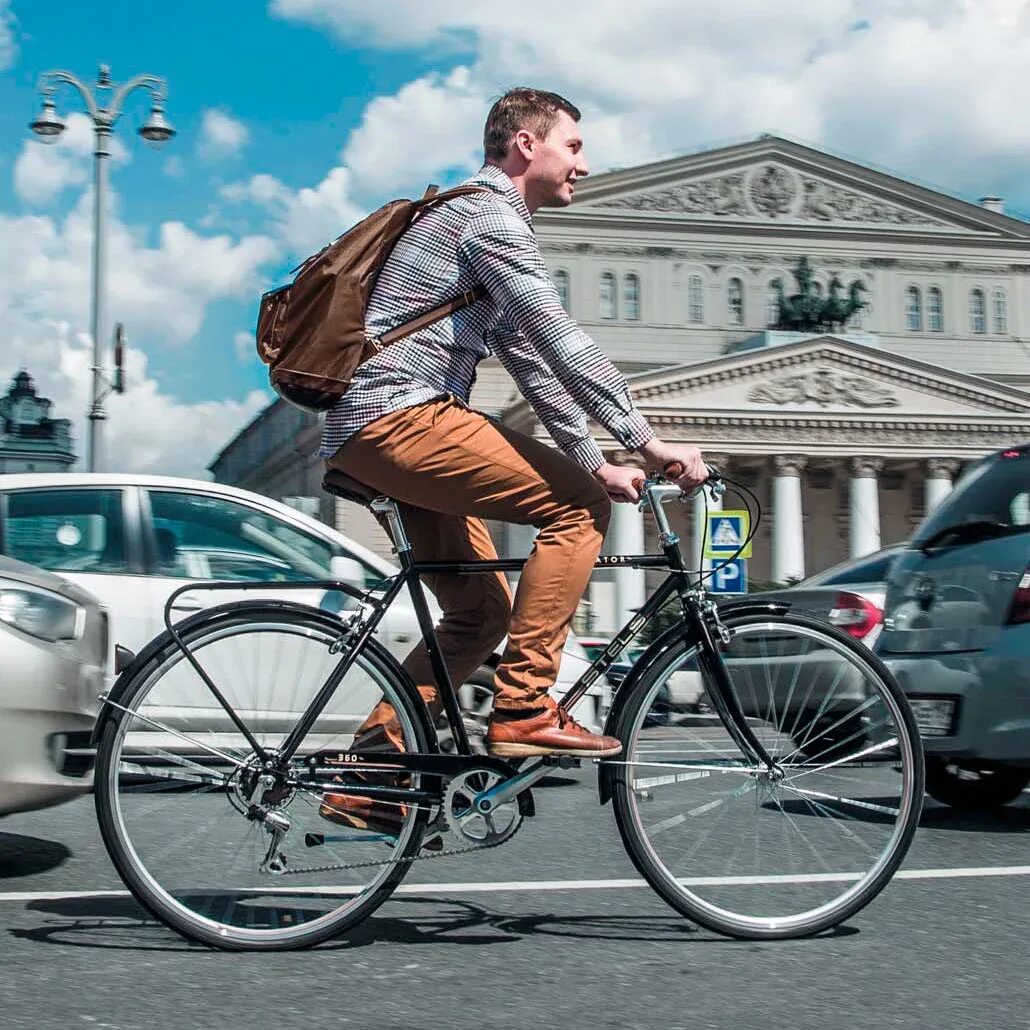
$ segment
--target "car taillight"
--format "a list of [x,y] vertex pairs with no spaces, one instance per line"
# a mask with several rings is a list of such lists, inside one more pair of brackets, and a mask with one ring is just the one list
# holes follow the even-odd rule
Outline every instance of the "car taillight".
[[857,639],[862,639],[877,625],[882,621],[883,613],[879,607],[860,595],[848,592],[838,592],[835,603],[829,614],[829,620],[831,624],[838,627]]
[[1030,566],[1023,575],[1017,587],[1008,618],[1007,624],[1030,623]]

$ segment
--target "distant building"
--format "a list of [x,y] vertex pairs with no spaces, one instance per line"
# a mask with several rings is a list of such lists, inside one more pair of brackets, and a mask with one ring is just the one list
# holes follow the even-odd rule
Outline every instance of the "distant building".
[[72,445],[69,419],[50,418],[52,403],[49,399],[38,396],[32,378],[24,369],[14,377],[7,394],[0,399],[0,473],[68,471],[76,460]]

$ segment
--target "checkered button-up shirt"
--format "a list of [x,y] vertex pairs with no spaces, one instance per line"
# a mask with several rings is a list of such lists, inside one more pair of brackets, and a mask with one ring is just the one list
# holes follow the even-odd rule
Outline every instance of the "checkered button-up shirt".
[[345,396],[327,413],[319,456],[330,457],[357,431],[388,413],[450,395],[467,405],[480,359],[496,354],[563,453],[592,472],[605,461],[588,430],[587,415],[592,416],[627,449],[638,449],[653,437],[653,431],[633,404],[625,378],[566,313],[547,272],[524,200],[507,174],[489,164],[463,185],[482,186],[486,192],[455,198],[425,212],[403,235],[380,272],[366,312],[366,328],[377,336],[480,284],[487,296],[435,324],[387,346],[358,368]]

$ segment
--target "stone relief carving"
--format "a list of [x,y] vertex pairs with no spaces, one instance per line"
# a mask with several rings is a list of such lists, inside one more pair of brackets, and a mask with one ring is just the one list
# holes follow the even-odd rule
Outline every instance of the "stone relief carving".
[[796,176],[787,169],[779,165],[769,164],[758,168],[751,174],[748,191],[748,197],[754,209],[761,214],[772,219],[792,214],[799,192]]
[[664,211],[693,214],[713,214],[721,216],[733,214],[744,216],[749,214],[744,195],[744,173],[733,174],[684,183],[656,192],[640,194],[598,202],[597,206],[602,207],[655,211]]
[[794,170],[775,163],[763,163],[746,170],[677,184],[670,187],[596,202],[596,207],[715,216],[757,217],[771,219],[793,218],[803,221],[878,224],[918,227],[947,227],[949,223],[920,212],[811,176],[800,177]]
[[814,219],[823,221],[844,222],[885,223],[899,225],[945,227],[947,223],[923,214],[814,178],[804,178],[805,199],[801,211],[801,219]]
[[901,402],[890,390],[864,377],[839,373],[828,370],[814,370],[779,377],[753,387],[747,396],[748,401],[781,405],[813,402],[823,407],[833,404],[855,407],[896,407]]

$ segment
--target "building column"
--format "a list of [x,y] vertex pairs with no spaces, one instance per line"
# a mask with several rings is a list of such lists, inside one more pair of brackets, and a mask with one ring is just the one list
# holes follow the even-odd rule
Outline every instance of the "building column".
[[924,463],[925,472],[924,489],[924,503],[925,513],[929,514],[951,491],[953,484],[953,478],[960,466],[960,462],[956,459],[942,458],[928,458]]
[[[689,501],[691,508],[691,525],[692,537],[688,554],[689,560],[689,569],[700,571],[703,567],[703,546],[707,512],[723,511],[723,498],[713,499],[707,491],[702,497],[699,493]],[[716,467],[721,474],[729,474],[729,465],[731,461],[731,455],[724,453],[710,453],[703,450],[702,455],[706,462]]]
[[850,556],[854,558],[880,550],[881,542],[877,476],[884,464],[882,459],[857,455],[850,460]]
[[773,549],[771,574],[773,581],[782,583],[791,580],[802,580],[805,574],[804,555],[804,537],[801,474],[807,462],[807,457],[799,455],[778,455],[773,458],[774,474],[772,496],[773,517],[772,536]]
[[[612,518],[609,531],[611,543],[609,553],[616,555],[640,555],[645,553],[645,537],[644,516],[635,503],[612,502]],[[628,621],[644,603],[646,599],[645,570],[632,568],[615,568],[614,574],[616,621],[620,627]]]

